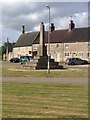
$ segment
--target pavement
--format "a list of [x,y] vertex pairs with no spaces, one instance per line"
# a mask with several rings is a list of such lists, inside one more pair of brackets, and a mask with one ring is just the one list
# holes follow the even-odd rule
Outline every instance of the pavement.
[[88,77],[86,78],[62,78],[60,77],[54,78],[40,77],[2,77],[4,78],[0,77],[0,82],[26,82],[39,83],[64,83],[77,84],[87,84],[88,86],[88,79],[89,81]]

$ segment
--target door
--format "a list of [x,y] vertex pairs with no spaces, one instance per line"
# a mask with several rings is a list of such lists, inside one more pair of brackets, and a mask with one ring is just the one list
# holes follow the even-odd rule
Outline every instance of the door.
[[59,62],[60,62],[60,53],[57,53],[56,57],[56,61]]

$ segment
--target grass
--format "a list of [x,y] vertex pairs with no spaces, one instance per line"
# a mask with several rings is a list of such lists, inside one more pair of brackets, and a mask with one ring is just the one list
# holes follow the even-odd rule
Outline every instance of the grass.
[[2,60],[2,56],[0,54],[0,60]]
[[37,77],[35,76],[40,77],[77,77],[75,78],[80,77],[87,77],[88,75],[88,70],[86,69],[77,70],[73,69],[74,70],[70,69],[65,69],[61,70],[63,69],[59,70],[51,70],[51,74],[49,75],[47,72],[47,70],[20,70],[21,66],[20,64],[2,64],[2,76],[5,77],[14,77],[12,76],[17,77],[23,77],[32,76]]
[[4,82],[6,83],[2,83],[2,94],[3,92],[2,101],[3,105],[2,114],[3,118],[87,118],[88,116],[88,89],[86,85],[65,84],[47,83],[20,83],[14,82],[16,83]]
[[[2,85],[2,104],[3,102],[2,109],[2,114],[3,118],[88,118],[88,89],[87,85],[68,84],[52,83],[31,83],[7,82],[3,82]],[[2,66],[2,76],[5,77],[17,77],[15,76],[22,77],[28,76],[47,77],[72,77],[76,78],[79,77],[87,77],[88,75],[88,70],[86,69],[77,70],[73,69],[73,70],[68,69],[64,70],[51,70],[51,74],[49,75],[47,74],[47,70],[33,70],[35,71],[29,70],[30,71],[24,70],[20,70],[21,65],[19,64],[15,64],[3,63]]]

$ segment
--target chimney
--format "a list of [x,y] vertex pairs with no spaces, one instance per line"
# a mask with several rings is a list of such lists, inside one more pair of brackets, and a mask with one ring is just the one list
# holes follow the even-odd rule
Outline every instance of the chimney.
[[75,27],[75,23],[74,25],[73,20],[70,20],[69,29],[69,31],[72,31]]
[[55,28],[54,23],[51,23],[50,30],[51,32],[55,30]]
[[26,33],[25,32],[25,25],[22,25],[22,34]]

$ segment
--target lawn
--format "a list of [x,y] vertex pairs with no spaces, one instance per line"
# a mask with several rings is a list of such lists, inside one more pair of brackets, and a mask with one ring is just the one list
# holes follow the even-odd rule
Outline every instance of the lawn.
[[29,76],[40,77],[67,77],[65,78],[70,77],[68,78],[73,77],[87,77],[88,75],[88,70],[86,69],[78,69],[80,70],[76,69],[67,69],[55,70],[51,70],[51,74],[49,74],[48,75],[47,70],[24,70],[23,68],[21,69],[22,66],[19,64],[14,64],[6,63],[8,64],[4,63],[6,64],[2,64],[2,76],[5,77],[14,77],[12,76],[17,77],[22,77],[20,76],[25,77]]
[[16,83],[18,82],[13,83],[5,82],[6,83],[2,83],[2,91],[3,95],[2,96],[2,101],[3,105],[2,114],[3,118],[87,118],[88,116],[88,90],[87,85],[81,85],[69,84],[43,83]]
[[[3,102],[2,109],[2,114],[3,118],[87,118],[88,116],[88,89],[87,85],[71,84],[51,83],[28,83],[10,82],[3,82],[2,85],[2,104]],[[24,76],[28,76],[47,77],[75,77],[77,80],[77,77],[87,77],[88,75],[88,70],[86,69],[77,70],[73,69],[57,70],[51,70],[51,74],[49,75],[47,74],[47,70],[28,70],[30,71],[21,69],[21,65],[19,64],[15,64],[6,63],[2,64],[2,76],[5,77],[9,77],[7,76],[13,77],[14,75],[14,77],[18,76],[19,77]]]

